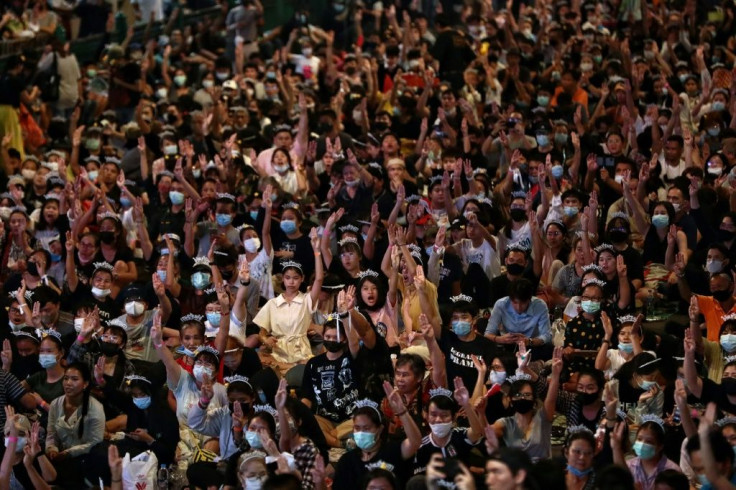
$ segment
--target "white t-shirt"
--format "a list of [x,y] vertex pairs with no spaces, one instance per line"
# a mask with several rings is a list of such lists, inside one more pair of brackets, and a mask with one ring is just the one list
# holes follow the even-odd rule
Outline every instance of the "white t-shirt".
[[469,265],[473,263],[478,263],[490,281],[492,279],[500,274],[500,264],[498,256],[496,252],[488,241],[484,240],[479,247],[474,247],[470,239],[462,239],[456,247],[463,263],[463,268],[466,272]]
[[[177,402],[176,415],[180,425],[187,426],[188,420],[188,414],[193,405],[199,402],[200,395],[200,391],[193,376],[180,367],[178,368],[181,370],[177,386],[168,385],[169,389],[172,390]],[[208,411],[216,409],[220,407],[228,405],[228,401],[226,389],[222,384],[215,382],[213,386],[214,395],[208,407]]]

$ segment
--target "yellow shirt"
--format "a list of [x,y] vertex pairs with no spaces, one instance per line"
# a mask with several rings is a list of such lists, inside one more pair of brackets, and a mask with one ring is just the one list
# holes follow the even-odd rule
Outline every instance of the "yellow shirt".
[[[439,318],[437,298],[437,289],[435,285],[426,279],[426,292],[429,306],[433,311],[422,311],[419,297],[415,289],[408,290],[403,280],[403,276],[399,276],[398,287],[403,299],[401,310],[405,323],[406,317],[405,312],[408,312],[408,317],[410,318],[412,330],[416,331],[420,331],[420,325],[419,318],[420,314],[425,313],[429,317],[433,315]],[[408,301],[408,305],[404,304]]]
[[272,355],[276,361],[284,363],[297,363],[311,359],[312,353],[307,334],[308,329],[311,323],[312,314],[315,310],[311,296],[300,292],[291,302],[287,302],[282,294],[268,301],[260,310],[254,319],[254,323],[278,340],[272,351]]

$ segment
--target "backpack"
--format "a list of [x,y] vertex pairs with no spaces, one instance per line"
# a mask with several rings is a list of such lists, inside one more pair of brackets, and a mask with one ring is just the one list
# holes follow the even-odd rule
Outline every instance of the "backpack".
[[41,99],[45,102],[54,102],[58,100],[60,95],[59,86],[61,77],[58,72],[57,54],[54,51],[52,66],[48,69],[40,72],[36,80],[36,84],[39,88],[41,92]]

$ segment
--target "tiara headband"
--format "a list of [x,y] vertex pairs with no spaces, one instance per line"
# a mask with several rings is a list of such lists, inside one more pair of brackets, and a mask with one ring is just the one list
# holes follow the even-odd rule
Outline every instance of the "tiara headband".
[[629,220],[629,215],[626,213],[621,211],[617,211],[617,212],[612,213],[611,218],[609,221],[609,222],[614,219],[619,218],[626,219],[624,220]]
[[461,294],[454,296],[450,297],[450,301],[454,303],[462,302],[466,302],[470,303],[473,302],[473,298],[470,296],[462,294]]
[[511,384],[515,383],[519,381],[531,381],[531,376],[525,373],[520,373],[513,376],[507,378],[506,381],[507,381]]
[[285,203],[282,205],[282,209],[294,209],[298,210],[300,209],[300,205],[297,203],[292,201],[292,202]]
[[259,459],[266,460],[267,454],[261,451],[257,450],[253,450],[243,453],[240,457],[240,462],[239,471],[242,472],[244,465],[249,461],[253,459]]
[[214,355],[218,361],[219,364],[220,355],[218,351],[212,347],[208,345],[201,345],[195,352],[195,358],[204,353],[208,353]]
[[515,191],[511,193],[512,198],[515,199],[519,198],[524,199],[526,199],[527,195],[528,194],[524,191]]
[[723,316],[722,319],[723,322],[732,320],[736,320],[736,313],[730,313],[730,314]]
[[194,262],[193,267],[200,266],[205,266],[209,268],[210,266],[210,262],[207,256],[198,256],[193,259]]
[[53,337],[59,341],[61,341],[61,335],[58,331],[50,329],[46,329],[40,330],[40,329],[36,331],[39,338],[43,340],[45,338],[49,336]]
[[234,202],[236,201],[235,197],[231,194],[227,193],[217,193],[216,195],[216,199],[219,200],[228,200]]
[[253,387],[248,378],[244,376],[235,374],[237,375],[234,375],[229,377],[225,377],[224,380],[227,384],[230,384],[238,382],[247,384],[252,390],[254,388]]
[[572,426],[567,429],[568,433],[568,435],[571,435],[577,433],[586,432],[592,434],[594,433],[587,427],[583,425],[574,425],[576,426]]
[[341,247],[347,244],[358,244],[357,238],[350,236],[344,238],[337,242],[339,247]]
[[260,412],[264,412],[269,414],[275,419],[273,420],[277,420],[278,414],[275,408],[268,404],[263,404],[259,405],[254,405],[253,408],[253,413],[256,414]]
[[26,337],[38,343],[40,342],[39,338],[35,335],[31,333],[26,331],[21,330],[19,331],[14,331],[11,333],[17,337]]
[[366,269],[368,270],[362,271],[356,276],[360,279],[362,279],[366,277],[371,277],[378,278],[379,276],[378,272],[375,271],[370,269]]
[[281,263],[282,271],[282,272],[286,270],[288,268],[294,268],[298,269],[303,275],[303,270],[302,265],[298,262],[290,260]]
[[127,330],[127,323],[119,318],[114,318],[116,319],[113,319],[108,322],[108,326],[113,326]]
[[351,224],[347,224],[338,228],[339,231],[342,232],[349,231],[357,233],[359,231],[357,227]]
[[623,316],[617,318],[617,319],[620,324],[631,323],[635,323],[636,321],[636,317],[632,315],[625,315]]
[[139,381],[144,382],[150,385],[152,385],[151,381],[145,377],[138,375],[133,374],[135,375],[130,375],[125,377],[126,381],[127,379],[127,384],[129,385],[134,381]]
[[600,272],[598,273],[602,272],[602,268],[599,266],[595,264],[587,264],[582,267],[583,272],[585,273],[593,271]]
[[446,397],[452,400],[454,400],[452,391],[446,388],[440,387],[439,387],[429,390],[430,399],[433,398],[437,397],[442,396]]
[[97,262],[93,263],[93,265],[95,272],[99,270],[105,270],[111,273],[115,270],[114,269],[113,265],[112,265],[107,262]]
[[202,324],[204,320],[204,316],[192,313],[191,313],[184,316],[180,319],[181,324],[192,322],[196,322]]
[[656,415],[652,414],[645,414],[641,416],[640,420],[641,422],[639,426],[640,426],[647,422],[652,422],[658,425],[664,432],[664,422],[661,418]]
[[724,362],[727,364],[731,363],[735,361],[736,361],[736,355],[730,355],[732,356],[728,356],[724,357]]
[[723,427],[727,425],[734,424],[736,424],[736,417],[724,417],[714,422],[715,425],[722,428]]
[[367,407],[373,409],[378,415],[380,420],[382,417],[380,410],[379,412],[379,407],[377,403],[369,399],[364,399],[355,401],[355,409],[363,408]]
[[653,365],[659,362],[660,360],[660,358],[656,358],[646,363],[642,364],[639,368],[643,368],[648,366]]
[[110,218],[117,221],[121,221],[118,215],[109,211],[107,211],[98,216],[101,222],[102,220]]
[[591,278],[582,283],[582,287],[585,287],[591,285],[596,285],[602,288],[605,288],[606,284],[606,282],[596,278]]
[[605,251],[609,251],[614,255],[616,255],[616,251],[612,244],[604,243],[594,249],[594,251],[598,254],[599,254]]
[[518,242],[507,245],[506,250],[507,252],[514,251],[518,251],[526,253],[530,250],[529,249]]

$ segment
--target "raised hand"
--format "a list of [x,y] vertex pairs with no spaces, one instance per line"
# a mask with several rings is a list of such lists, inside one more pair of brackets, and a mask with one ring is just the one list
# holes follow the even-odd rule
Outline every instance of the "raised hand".
[[248,258],[244,256],[240,264],[238,272],[238,276],[241,283],[248,283],[250,280],[250,271],[249,264],[247,259]]
[[[165,286],[163,282],[160,278],[157,273],[154,272],[152,275],[152,285],[155,293],[158,298],[165,296]],[[172,251],[169,252],[172,253]]]
[[426,286],[426,278],[424,274],[423,268],[421,265],[417,265],[415,274],[414,279],[414,284],[417,290],[419,291],[423,290]]
[[284,410],[287,399],[287,383],[286,379],[282,378],[279,383],[279,385],[274,399],[275,407],[279,410]]
[[453,394],[455,400],[460,407],[465,407],[469,404],[470,396],[468,390],[465,386],[462,378],[458,376],[454,380],[454,385],[455,389]]
[[4,371],[9,371],[13,360],[12,349],[11,344],[9,339],[4,339],[2,347],[2,351],[0,351],[0,359],[2,362],[2,367]]
[[688,310],[690,321],[694,323],[700,323],[700,316],[701,312],[697,298],[694,294],[691,298],[689,308]]
[[163,333],[161,325],[161,312],[159,307],[154,310],[153,323],[150,332],[151,339],[154,346],[161,345],[163,342]]
[[208,375],[204,373],[202,380],[200,390],[200,398],[210,400],[214,397],[214,384],[212,378]]
[[317,232],[317,228],[313,227],[310,232],[309,236],[311,245],[312,247],[315,252],[319,252],[321,240]]
[[627,267],[625,263],[622,255],[618,255],[616,261],[616,267],[619,278],[623,278],[627,277]]
[[96,382],[98,386],[103,387],[105,386],[104,373],[105,364],[106,360],[106,356],[103,355],[99,357],[93,368],[93,375]]
[[388,381],[384,381],[383,386],[384,391],[387,400],[394,414],[395,413],[406,413],[406,407],[398,390],[398,389],[393,387]]
[[427,343],[431,343],[434,339],[434,331],[433,327],[426,314],[422,313],[419,317],[420,330]]
[[605,338],[610,340],[613,334],[613,330],[612,323],[609,317],[605,311],[601,311],[601,319],[605,334]]

